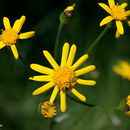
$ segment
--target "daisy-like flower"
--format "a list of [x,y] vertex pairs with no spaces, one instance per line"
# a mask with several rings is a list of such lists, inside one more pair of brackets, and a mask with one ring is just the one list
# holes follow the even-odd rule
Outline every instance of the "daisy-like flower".
[[119,3],[115,4],[114,0],[108,0],[109,6],[109,8],[106,4],[102,3],[98,3],[104,10],[110,14],[110,15],[106,17],[100,22],[100,26],[102,26],[112,21],[113,20],[115,20],[117,29],[115,37],[117,38],[121,37],[119,36],[124,34],[124,30],[122,22],[125,21],[129,24],[127,25],[130,25],[130,21],[128,21],[127,17],[130,16],[130,10],[126,11],[125,10],[126,5],[127,7],[127,3],[122,3],[121,5],[117,4]]
[[128,62],[124,61],[119,61],[118,65],[113,66],[113,71],[124,78],[128,79],[129,81],[130,79],[130,64]]
[[43,103],[41,106],[41,113],[44,117],[48,118],[52,118],[55,114],[56,116],[56,106],[52,103],[51,103],[48,101],[44,102]]
[[3,22],[5,29],[6,30],[2,30],[2,34],[0,36],[0,49],[1,49],[6,46],[10,46],[12,51],[15,58],[16,59],[18,59],[19,56],[18,53],[16,46],[17,45],[15,45],[18,39],[26,39],[31,37],[34,36],[35,32],[36,31],[31,31],[24,33],[19,34],[20,31],[25,21],[26,17],[24,16],[20,17],[22,18],[16,20],[13,26],[14,27],[11,27],[9,19],[6,17],[3,18]]
[[[38,95],[46,91],[54,86],[55,86],[49,101],[51,102],[49,103],[53,103],[59,91],[60,91],[60,107],[62,112],[65,112],[66,108],[66,90],[68,89],[77,97],[82,101],[84,102],[86,101],[86,97],[79,93],[74,87],[75,84],[90,85],[95,85],[96,83],[95,81],[91,80],[86,80],[78,78],[79,76],[94,70],[96,66],[92,65],[91,65],[82,69],[76,70],[77,68],[87,60],[88,56],[87,54],[83,55],[82,57],[77,60],[77,62],[72,65],[75,56],[76,50],[76,45],[73,44],[70,49],[70,53],[69,50],[69,43],[65,43],[63,47],[62,52],[61,65],[59,66],[48,51],[44,50],[43,53],[48,61],[52,65],[53,69],[48,68],[40,65],[38,64],[31,64],[31,66],[30,66],[32,69],[45,75],[34,76],[29,78],[31,80],[37,81],[41,81],[48,82],[48,83],[37,89],[31,94],[36,95]],[[68,54],[69,52],[69,56]]]
[[126,99],[126,105],[128,109],[127,113],[126,111],[125,114],[130,117],[130,95],[128,95]]

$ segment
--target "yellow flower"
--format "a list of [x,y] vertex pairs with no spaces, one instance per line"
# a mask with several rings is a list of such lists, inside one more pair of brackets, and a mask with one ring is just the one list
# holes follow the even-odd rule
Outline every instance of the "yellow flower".
[[[86,102],[86,97],[79,93],[74,87],[74,86],[76,83],[84,85],[95,85],[96,83],[95,81],[91,80],[85,80],[78,78],[77,77],[86,73],[94,70],[96,66],[92,65],[91,65],[82,69],[76,70],[77,68],[87,60],[88,56],[87,54],[84,55],[80,58],[79,58],[77,62],[72,65],[75,56],[76,50],[76,45],[73,44],[70,49],[70,53],[69,50],[69,44],[67,43],[65,43],[63,47],[62,53],[61,64],[60,66],[59,66],[48,51],[44,50],[43,53],[48,61],[52,65],[53,69],[48,68],[40,65],[38,64],[31,64],[31,66],[30,66],[32,69],[46,75],[41,75],[28,78],[35,81],[39,81],[50,82],[37,89],[33,92],[33,95],[38,95],[46,91],[54,86],[55,86],[51,96],[50,98],[50,102],[53,103],[59,91],[60,91],[60,99],[61,105],[60,105],[62,113],[63,112],[65,112],[66,108],[66,90],[69,90],[82,101]],[[69,56],[68,54],[69,51]]]
[[130,17],[130,10],[126,11],[125,10],[126,5],[127,7],[127,3],[122,3],[121,5],[115,4],[114,0],[108,0],[109,6],[109,8],[107,5],[103,3],[98,3],[104,10],[110,14],[110,15],[106,17],[100,22],[100,26],[102,26],[112,21],[113,20],[115,20],[117,28],[116,34],[115,37],[117,38],[124,34],[124,29],[122,23],[122,21],[126,21],[128,24],[129,26],[129,22],[127,18],[129,15]]
[[52,118],[55,114],[56,116],[56,108],[54,104],[49,102],[50,101],[45,101],[47,102],[43,102],[43,104],[41,106],[41,113],[44,117],[48,118]]
[[124,113],[126,114],[126,115],[130,117],[130,95],[128,95],[128,97],[126,99],[126,106],[128,107],[128,111]]
[[119,61],[118,65],[113,66],[113,71],[124,78],[128,79],[129,81],[130,79],[130,64],[128,62],[124,61]]
[[19,34],[20,31],[25,21],[26,17],[24,16],[23,15],[20,19],[16,20],[13,26],[14,27],[11,27],[9,19],[6,17],[3,18],[3,22],[5,29],[6,30],[2,30],[2,34],[0,36],[0,49],[1,49],[6,46],[10,46],[12,51],[15,58],[18,59],[19,56],[18,53],[16,46],[17,45],[15,45],[18,39],[26,39],[31,37],[34,36],[35,32],[36,31],[32,31],[24,33]]

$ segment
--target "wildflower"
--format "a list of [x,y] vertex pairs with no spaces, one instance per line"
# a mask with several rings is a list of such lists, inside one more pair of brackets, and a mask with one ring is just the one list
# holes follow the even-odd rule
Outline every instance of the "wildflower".
[[43,102],[43,104],[41,106],[41,113],[44,117],[48,118],[52,118],[55,114],[56,116],[56,108],[54,104],[49,102],[50,101],[45,101],[47,102]]
[[100,26],[102,26],[112,21],[113,20],[115,20],[117,28],[117,30],[115,36],[117,38],[119,38],[121,34],[122,36],[124,33],[124,29],[122,23],[124,21],[126,21],[128,24],[129,26],[129,22],[127,18],[129,15],[130,17],[130,10],[126,11],[125,10],[126,5],[127,7],[127,3],[122,3],[121,5],[117,4],[119,3],[115,4],[114,0],[108,0],[109,6],[109,8],[106,4],[102,3],[98,3],[104,10],[110,14],[110,15],[106,17],[100,22]]
[[130,117],[130,95],[128,95],[126,99],[126,105],[128,109],[127,113],[126,111],[125,114]]
[[3,22],[5,29],[6,30],[2,30],[2,34],[0,36],[0,49],[1,49],[6,46],[10,46],[12,51],[15,58],[16,59],[18,59],[19,56],[18,53],[16,46],[17,45],[15,45],[18,39],[26,39],[31,37],[34,36],[35,32],[36,31],[32,31],[19,34],[20,31],[25,21],[26,17],[24,16],[20,17],[22,18],[16,20],[13,26],[14,27],[11,27],[9,19],[6,17],[3,18]]
[[[87,60],[88,56],[87,54],[84,55],[80,58],[79,58],[77,62],[72,65],[76,51],[76,45],[73,44],[70,49],[70,53],[69,50],[69,44],[67,43],[65,43],[63,47],[62,53],[61,64],[60,66],[59,66],[48,51],[44,50],[43,53],[48,61],[52,65],[53,69],[48,68],[40,65],[38,64],[31,64],[31,66],[30,66],[32,69],[46,75],[43,75],[31,77],[29,79],[36,81],[41,81],[48,82],[48,83],[37,89],[33,92],[33,95],[38,95],[46,91],[54,86],[55,86],[51,96],[50,98],[50,102],[53,103],[59,91],[60,91],[60,95],[61,103],[60,107],[62,112],[65,112],[66,108],[66,90],[68,89],[76,96],[82,101],[86,102],[86,97],[79,93],[74,87],[74,86],[76,83],[84,85],[95,85],[96,83],[95,81],[91,80],[85,80],[77,78],[77,77],[86,73],[94,70],[96,66],[92,65],[91,65],[82,69],[76,70],[77,68]],[[68,54],[69,51],[69,56]]]
[[73,16],[74,14],[74,9],[76,4],[75,3],[71,6],[66,7],[64,11],[61,13],[60,18],[61,23],[66,24],[68,24]]
[[113,71],[124,78],[128,79],[129,81],[130,79],[130,64],[128,62],[124,61],[119,61],[118,65],[113,66]]

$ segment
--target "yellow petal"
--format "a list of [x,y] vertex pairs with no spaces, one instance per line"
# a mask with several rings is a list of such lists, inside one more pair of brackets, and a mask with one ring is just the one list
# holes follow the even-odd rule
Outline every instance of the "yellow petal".
[[84,63],[88,58],[88,54],[86,54],[84,55],[77,60],[76,63],[73,64],[72,69],[73,70],[77,69],[80,65]]
[[108,0],[109,6],[111,9],[114,5],[115,7],[115,4],[114,0]]
[[19,34],[19,39],[27,39],[34,36],[35,35],[35,31],[32,31],[28,32]]
[[124,68],[126,68],[124,67],[129,68],[129,63],[125,61],[119,61],[119,63],[118,63],[120,67]]
[[102,26],[112,21],[113,20],[112,16],[108,16],[106,17],[100,22],[100,26]]
[[1,40],[0,43],[0,49],[1,49],[7,45],[5,44],[4,44]]
[[53,70],[51,69],[38,64],[32,64],[30,65],[31,69],[32,69],[40,73],[47,74],[52,74],[53,72]]
[[120,75],[122,74],[122,72],[121,67],[117,66],[113,66],[112,68],[114,72]]
[[18,32],[17,29],[18,28],[20,21],[19,23],[20,19],[18,19],[14,22],[13,29],[17,32]]
[[125,34],[124,33],[124,29],[121,21],[116,21],[117,30],[118,30],[121,35]]
[[125,10],[126,16],[130,16],[130,10],[127,10],[126,12]]
[[117,38],[121,37],[120,36],[120,34],[118,30],[117,29],[115,36]]
[[67,12],[72,11],[73,11],[75,6],[76,6],[75,2],[72,6],[65,7],[67,8],[63,11],[65,12],[69,11]]
[[43,54],[44,54],[46,58],[55,70],[56,69],[59,67],[59,66],[54,59],[49,52],[45,50],[44,52],[43,50]]
[[52,82],[50,82],[37,89],[31,94],[33,95],[38,95],[48,90],[54,86],[55,84]]
[[49,101],[52,103],[53,103],[58,93],[59,90],[56,85],[55,88],[54,88],[51,96]]
[[106,4],[102,3],[98,3],[104,10],[110,14],[111,14],[111,10]]
[[5,29],[10,29],[11,27],[9,19],[6,17],[4,17],[3,20],[3,22]]
[[130,21],[128,21],[128,26],[130,26]]
[[130,111],[126,111],[128,112],[125,112],[125,115],[129,117],[130,117]]
[[69,43],[66,42],[63,47],[62,52],[61,65],[61,66],[65,66],[66,64],[68,54],[69,48]]
[[65,91],[62,91],[61,89],[60,94],[60,107],[62,112],[65,112],[66,110],[66,95]]
[[125,8],[129,5],[128,4],[124,2],[124,4],[123,2],[120,6],[123,8]]
[[71,66],[73,62],[76,51],[76,46],[77,45],[73,44],[70,49],[70,51],[67,62],[67,66],[70,67],[71,67]]
[[26,17],[24,16],[23,15],[20,19],[16,20],[13,26],[13,29],[17,32],[19,33],[25,21]]
[[39,75],[41,76],[37,76],[29,77],[30,80],[39,81],[51,81],[52,80],[51,76],[45,75]]
[[89,65],[91,66],[88,66],[82,69],[77,70],[76,72],[75,70],[76,77],[82,75],[91,71],[95,70],[96,67],[93,65]]
[[86,101],[86,97],[78,92],[76,89],[72,88],[71,91],[74,95],[82,101],[85,102]]
[[11,45],[11,49],[16,60],[17,59],[18,59],[19,56],[18,53],[17,49],[15,45]]
[[90,80],[77,79],[77,81],[76,79],[77,83],[84,85],[87,85],[92,86],[96,84],[96,81]]

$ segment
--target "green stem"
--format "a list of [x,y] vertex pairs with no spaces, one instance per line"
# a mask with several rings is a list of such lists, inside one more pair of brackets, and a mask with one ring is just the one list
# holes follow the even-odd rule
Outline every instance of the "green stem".
[[56,39],[55,44],[54,57],[56,61],[57,59],[58,52],[57,54],[58,51],[58,45],[60,37],[61,31],[63,27],[64,24],[61,22],[60,23],[58,30]]
[[55,123],[54,118],[52,118],[51,120],[50,118],[48,130],[52,130],[54,125],[56,122]]
[[120,107],[118,106],[97,106],[99,105],[95,106],[95,108],[107,110],[120,110]]
[[83,105],[84,105],[88,107],[100,109],[109,110],[120,110],[120,107],[118,106],[102,106],[91,104],[84,102],[78,100],[72,97],[67,94],[68,97],[72,100]]
[[83,102],[80,101],[74,98],[67,94],[68,97],[73,100],[77,102],[78,103],[82,104],[89,107],[95,107],[95,105]]
[[19,53],[19,59],[24,66],[30,74],[31,73],[32,73],[31,69],[30,68],[26,63],[21,55]]
[[[32,73],[32,71],[28,65],[26,63],[20,53],[19,54],[19,59],[26,69],[29,73]],[[10,51],[8,52],[11,52],[9,47],[7,45],[7,49]]]
[[102,31],[93,43],[92,43],[87,52],[88,55],[96,45],[98,42],[99,44],[99,42],[101,39],[106,33],[111,26],[110,24],[107,24],[103,31]]

